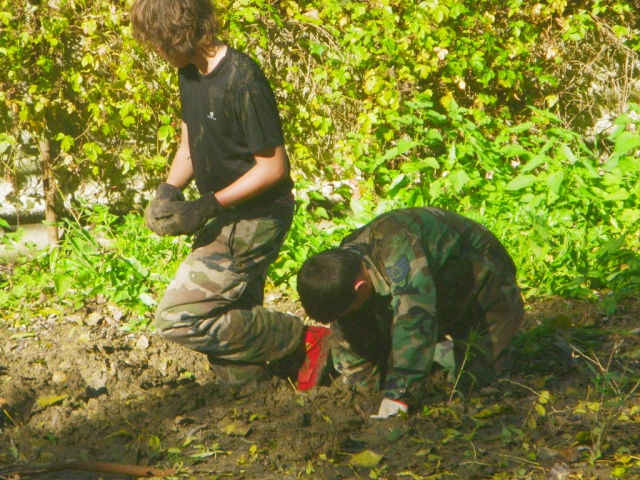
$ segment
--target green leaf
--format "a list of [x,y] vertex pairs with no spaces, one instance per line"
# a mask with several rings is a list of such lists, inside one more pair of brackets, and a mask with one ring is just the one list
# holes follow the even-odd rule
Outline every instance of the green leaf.
[[54,284],[56,292],[59,297],[63,297],[67,292],[73,285],[75,281],[74,277],[67,275],[59,275],[54,278]]
[[407,176],[403,174],[399,174],[393,179],[392,183],[389,187],[387,192],[390,197],[394,197],[410,182]]
[[228,435],[235,436],[240,436],[242,437],[247,436],[251,429],[251,426],[244,423],[240,421],[235,421],[222,428],[222,432]]
[[161,442],[158,436],[152,435],[149,439],[149,445],[152,450],[157,451],[161,451]]
[[507,191],[516,191],[521,190],[530,186],[534,184],[537,179],[537,177],[533,175],[520,175],[514,179],[505,187]]
[[529,151],[520,145],[514,144],[509,144],[501,148],[501,153],[507,158],[518,156],[525,155],[529,153]]
[[217,455],[217,451],[210,451],[206,450],[201,452],[190,455],[190,458],[194,458],[198,459],[211,457]]
[[547,177],[547,184],[550,190],[554,193],[558,194],[563,181],[564,181],[565,176],[563,171],[559,171],[551,174]]
[[349,464],[353,466],[364,467],[372,468],[377,466],[380,462],[382,460],[383,456],[374,452],[370,450],[365,450],[355,455],[349,460]]
[[613,201],[626,200],[630,197],[629,192],[626,188],[621,188],[613,192],[607,192],[604,198],[605,201]]
[[599,249],[596,255],[599,258],[605,255],[610,255],[619,252],[621,248],[625,242],[625,236],[620,236],[622,237],[612,239],[608,241]]
[[152,296],[147,293],[141,293],[138,298],[145,305],[150,306],[152,307],[157,305],[156,301]]
[[614,152],[621,154],[626,154],[631,151],[640,148],[640,134],[635,132],[625,132],[616,138]]
[[551,393],[547,390],[543,390],[539,395],[538,402],[541,404],[546,404],[550,402],[552,398]]
[[572,164],[576,163],[577,159],[577,158],[569,146],[563,143],[559,146],[559,151],[562,156],[563,156]]
[[377,157],[374,161],[370,171],[374,171],[381,165],[385,162],[389,160],[397,157],[404,154],[415,147],[420,144],[418,142],[401,139],[395,147],[391,148],[385,152],[382,156]]
[[536,125],[535,124],[534,122],[526,122],[521,124],[511,127],[505,129],[504,132],[509,133],[521,133],[529,130]]
[[464,186],[470,181],[470,177],[468,175],[465,171],[454,171],[447,177],[450,183],[456,193],[460,193]]
[[127,116],[122,119],[122,122],[123,126],[128,127],[132,126],[136,124],[136,120],[135,117],[131,116]]
[[10,148],[14,145],[16,144],[16,138],[11,135],[4,134],[0,134],[0,155],[4,153]]
[[158,138],[163,141],[170,141],[174,138],[176,133],[174,128],[170,125],[164,125],[158,129]]
[[51,396],[42,396],[38,398],[37,403],[38,406],[43,408],[61,403],[69,396],[67,395],[53,395]]

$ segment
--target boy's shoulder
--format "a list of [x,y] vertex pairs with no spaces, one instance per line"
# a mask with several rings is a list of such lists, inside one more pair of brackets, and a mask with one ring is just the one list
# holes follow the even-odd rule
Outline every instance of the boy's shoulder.
[[239,50],[229,47],[228,46],[227,57],[227,61],[245,78],[249,80],[257,76],[261,78],[265,76],[262,69],[256,60],[248,54]]
[[[265,76],[259,64],[249,55],[241,51],[227,46],[227,51],[220,65],[219,70],[225,78],[233,78],[235,82],[242,78],[244,84],[257,79],[262,80]],[[179,69],[179,77],[185,80],[200,80],[203,76],[199,72],[195,64],[191,63]],[[208,78],[220,77],[216,74],[210,74],[203,77]]]

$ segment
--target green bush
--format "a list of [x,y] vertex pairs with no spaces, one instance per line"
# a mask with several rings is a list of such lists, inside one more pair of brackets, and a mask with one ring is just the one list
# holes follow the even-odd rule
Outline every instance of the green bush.
[[[430,205],[456,210],[489,226],[514,254],[526,295],[559,295],[602,299],[613,309],[619,296],[638,289],[638,157],[640,150],[638,127],[640,94],[637,77],[638,15],[630,2],[619,0],[564,1],[374,0],[370,1],[220,0],[225,41],[255,56],[268,74],[279,101],[299,202],[293,228],[271,272],[272,283],[294,295],[296,269],[307,256],[340,241],[346,232],[390,208]],[[126,15],[131,1],[65,0],[49,2],[0,0],[0,56],[5,66],[0,76],[0,173],[19,187],[18,160],[38,155],[38,143],[45,137],[52,147],[52,168],[62,192],[72,193],[82,181],[101,185],[115,210],[67,205],[68,212],[84,212],[65,220],[63,244],[15,267],[11,278],[0,279],[2,299],[21,309],[20,294],[33,303],[41,293],[76,308],[97,294],[128,308],[138,323],[147,322],[152,301],[188,249],[184,240],[156,239],[144,228],[138,212],[148,191],[163,177],[176,146],[176,126],[179,122],[176,72],[133,42]],[[608,128],[595,127],[601,116],[612,120]],[[161,267],[168,254],[170,267]]]

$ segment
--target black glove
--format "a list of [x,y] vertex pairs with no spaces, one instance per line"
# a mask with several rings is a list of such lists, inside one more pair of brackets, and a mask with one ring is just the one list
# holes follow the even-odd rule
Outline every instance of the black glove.
[[154,201],[160,200],[173,201],[184,201],[185,199],[181,189],[173,185],[166,183],[162,183],[156,189]]
[[156,219],[162,235],[188,235],[194,233],[204,226],[209,219],[214,217],[224,210],[212,192],[208,192],[198,199],[194,201],[174,201],[163,204],[158,209],[160,215]]
[[173,202],[183,202],[185,199],[181,189],[170,184],[166,183],[162,183],[157,187],[154,198],[152,200],[145,211],[145,222],[148,228],[158,235],[162,236],[168,234],[162,230],[161,219],[167,216],[165,210],[166,206]]

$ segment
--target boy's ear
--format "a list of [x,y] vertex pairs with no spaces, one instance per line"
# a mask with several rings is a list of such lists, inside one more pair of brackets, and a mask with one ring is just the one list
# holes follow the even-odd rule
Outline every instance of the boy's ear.
[[360,291],[362,288],[366,288],[367,284],[367,281],[363,279],[358,279],[355,284],[354,286],[354,290],[356,293]]

